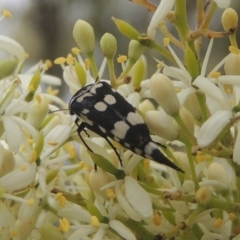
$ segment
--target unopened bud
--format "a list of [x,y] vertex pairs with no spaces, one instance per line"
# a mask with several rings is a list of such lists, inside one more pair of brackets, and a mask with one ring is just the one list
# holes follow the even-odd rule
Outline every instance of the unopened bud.
[[134,63],[136,63],[138,60],[140,58],[147,48],[147,47],[144,46],[137,41],[135,40],[131,40],[129,44],[128,53],[129,62]]
[[142,35],[134,28],[128,23],[122,20],[112,17],[112,19],[115,23],[120,32],[127,37],[131,39],[138,40],[138,36]]
[[117,48],[117,41],[115,37],[113,35],[109,33],[105,33],[102,37],[100,41],[101,51],[102,49],[103,54],[107,59],[111,59],[115,56]]
[[[172,124],[171,127],[169,125],[172,123],[168,121],[167,126],[163,121],[160,116],[160,113],[157,111],[148,111],[145,116],[145,121],[151,132],[169,141],[171,141],[176,140],[178,135],[177,126],[176,124]],[[173,120],[172,121],[173,123]]]
[[3,78],[8,76],[12,74],[13,74],[13,73],[16,68],[19,61],[15,59],[8,58],[0,60],[0,79],[4,79]]
[[225,63],[224,68],[226,75],[240,75],[240,52],[238,48],[231,46],[229,47],[230,53],[227,57]]
[[60,233],[59,229],[52,225],[43,225],[39,230],[40,235],[42,239],[46,239],[59,240],[63,240],[65,239],[61,232]]
[[163,74],[159,73],[157,73],[152,76],[150,80],[150,90],[154,98],[163,109],[168,115],[172,116],[178,113],[179,111],[180,106],[173,83],[172,82],[168,77]]
[[106,190],[101,190],[99,189],[105,185],[110,182],[110,177],[107,173],[103,171],[102,171],[99,167],[97,171],[93,170],[91,172],[89,176],[89,184],[92,190],[93,190],[105,199],[108,199],[108,197],[106,193]]
[[229,32],[234,32],[238,25],[238,17],[237,13],[234,9],[230,8],[227,8],[223,13],[221,19],[223,27],[226,32],[231,31]]
[[75,24],[73,31],[73,36],[75,40],[80,48],[86,55],[91,54],[94,52],[95,46],[95,38],[94,31],[91,25],[88,23],[82,20],[78,20]]
[[198,204],[205,206],[208,204],[211,199],[211,191],[208,186],[204,186],[204,187],[199,188],[196,194],[196,200]]

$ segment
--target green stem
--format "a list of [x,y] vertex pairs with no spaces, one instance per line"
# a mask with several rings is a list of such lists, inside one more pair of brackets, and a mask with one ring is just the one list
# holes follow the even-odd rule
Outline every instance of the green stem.
[[217,5],[214,0],[213,2],[212,0],[211,5],[209,11],[206,15],[205,18],[202,23],[200,27],[201,29],[205,29],[209,27],[210,22],[212,19],[217,8]]
[[203,13],[204,4],[203,0],[197,0],[197,28],[199,28],[203,21],[204,11]]
[[180,37],[181,38],[183,43],[185,42],[185,37],[190,30],[189,29],[188,20],[187,22],[186,4],[186,0],[178,0],[176,1],[175,2],[175,13],[176,17],[174,21],[175,22],[173,22],[177,29]]
[[195,190],[197,191],[199,189],[199,185],[195,170],[194,161],[192,154],[191,147],[192,146],[186,145],[186,147],[189,163],[191,172],[193,181],[195,185]]
[[179,126],[182,130],[183,133],[187,138],[188,139],[191,141],[192,145],[195,145],[193,146],[197,145],[196,139],[195,137],[185,124],[181,117],[179,113],[175,114],[174,116],[172,116],[176,122],[177,122]]
[[209,114],[208,109],[206,103],[205,95],[202,94],[197,92],[196,94],[197,98],[201,111],[202,118],[202,122],[205,122],[208,118]]
[[174,58],[170,52],[166,49],[155,42],[152,42],[150,46],[150,48],[155,50],[159,52],[161,55],[165,57],[169,60],[174,63],[176,63],[175,59]]
[[87,56],[90,62],[91,69],[93,74],[94,78],[99,81],[98,76],[99,78],[98,74],[98,70],[95,59],[93,53],[89,54]]
[[236,39],[236,30],[234,33],[229,35],[229,37],[231,45],[237,48],[238,48],[238,45]]
[[107,59],[108,65],[109,74],[111,85],[114,89],[115,88],[117,87],[116,80],[115,72],[114,67],[113,58],[109,59]]

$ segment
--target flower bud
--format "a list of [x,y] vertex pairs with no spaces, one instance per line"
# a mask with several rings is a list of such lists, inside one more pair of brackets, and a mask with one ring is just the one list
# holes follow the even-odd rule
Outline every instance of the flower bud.
[[[177,139],[178,133],[177,129],[177,125],[173,124],[172,124],[170,128],[171,121],[172,123],[171,119],[168,118],[168,121],[164,122],[163,119],[161,119],[160,113],[157,111],[148,111],[145,116],[145,121],[149,128],[152,133],[157,135],[169,141],[172,141]],[[175,128],[173,127],[174,125],[175,127]]]
[[87,79],[86,72],[81,64],[75,59],[74,60],[74,66],[76,74],[80,84],[82,85],[80,86],[85,86]]
[[36,99],[31,106],[31,112],[28,114],[27,119],[31,125],[35,127],[37,130],[40,127],[48,112],[48,106],[49,102],[47,98],[43,96],[38,95],[37,94]]
[[18,62],[18,60],[9,58],[4,59],[0,60],[0,80],[12,74],[13,74],[14,71],[17,66]]
[[156,109],[155,108],[153,104],[150,100],[146,99],[140,103],[138,107],[138,108],[143,115],[145,115],[148,111],[152,111]]
[[41,74],[39,70],[37,70],[34,74],[29,84],[29,90],[30,90],[28,94],[25,98],[26,101],[29,102],[34,98],[35,93],[37,90],[39,86],[41,78]]
[[102,197],[107,200],[108,198],[105,190],[101,190],[99,189],[105,185],[110,182],[110,177],[107,173],[103,171],[102,171],[99,167],[97,171],[93,170],[91,172],[89,176],[89,184],[92,190],[93,190],[97,193]]
[[140,85],[145,76],[146,70],[147,70],[146,61],[143,55],[139,58],[139,59],[134,66],[132,70],[133,72],[133,74],[131,82],[132,82],[135,89],[139,89],[141,88]]
[[75,40],[80,48],[86,55],[91,54],[94,52],[95,46],[95,38],[94,31],[91,25],[88,23],[82,20],[78,20],[75,24],[73,31],[73,36]]
[[4,148],[0,144],[0,177],[4,176],[5,175],[13,170],[15,166],[15,159],[11,151]]
[[198,204],[205,206],[208,204],[211,199],[211,191],[208,186],[204,186],[204,187],[199,188],[196,194],[196,200]]
[[225,63],[224,68],[226,75],[240,75],[240,52],[238,48],[231,46],[229,47],[230,53],[227,57]]
[[152,76],[150,80],[150,90],[152,94],[153,97],[168,115],[173,116],[173,115],[178,113],[179,111],[180,106],[173,83],[172,82],[168,77],[163,74],[159,73],[157,73]]
[[109,33],[105,33],[102,37],[100,41],[101,50],[102,50],[104,56],[108,59],[113,59],[114,55],[115,56],[117,48],[117,41],[115,37],[111,34]]
[[42,239],[60,240],[64,240],[65,239],[61,232],[60,232],[58,228],[52,225],[43,225],[39,230],[39,232],[41,236]]
[[223,190],[227,188],[229,183],[230,179],[226,170],[221,164],[216,162],[212,162],[209,166],[207,170],[208,179],[210,180],[214,180],[219,182],[219,185],[214,187],[218,190]]
[[231,31],[229,32],[234,32],[238,25],[238,17],[237,13],[234,9],[230,8],[227,8],[223,13],[221,19],[222,24],[224,29],[226,32]]
[[131,39],[138,40],[138,36],[142,35],[134,28],[128,23],[122,20],[112,17],[112,19],[115,23],[120,32],[127,37]]
[[135,40],[131,40],[129,44],[128,53],[129,62],[133,63],[132,64],[137,62],[138,60],[145,51],[148,48],[144,46],[137,41]]
[[195,94],[190,94],[192,95],[189,95],[184,104],[185,108],[191,113],[194,118],[194,119],[199,120],[200,120],[202,116],[201,114],[201,110]]

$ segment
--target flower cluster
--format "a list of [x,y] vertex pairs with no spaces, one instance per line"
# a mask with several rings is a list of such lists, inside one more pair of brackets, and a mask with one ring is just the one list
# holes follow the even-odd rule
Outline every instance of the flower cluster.
[[[61,57],[55,60],[55,64],[60,64],[63,70],[63,78],[72,95],[83,87],[96,81],[106,81],[132,105],[144,119],[150,130],[154,141],[167,146],[160,150],[185,172],[178,172],[165,166],[137,155],[114,142],[110,143],[87,128],[80,133],[84,143],[80,139],[72,116],[59,110],[66,109],[67,104],[57,97],[57,91],[51,87],[61,85],[61,80],[45,73],[51,65],[50,61],[41,62],[24,72],[23,67],[27,55],[22,47],[14,40],[0,35],[0,48],[9,55],[0,61],[0,227],[1,239],[27,240],[54,239],[66,239],[70,240],[85,239],[124,239],[129,240],[144,239],[199,239],[203,240],[220,239],[232,239],[236,240],[240,238],[240,180],[240,72],[239,68],[240,54],[235,35],[238,24],[238,16],[234,9],[229,8],[230,0],[197,1],[196,30],[190,30],[186,15],[187,7],[186,0],[161,0],[158,7],[145,0],[141,1],[131,0],[155,12],[145,34],[141,34],[132,26],[123,20],[112,18],[120,32],[130,39],[128,55],[116,58],[122,69],[120,76],[116,76],[114,66],[118,41],[111,33],[105,33],[99,41],[104,60],[99,68],[94,56],[95,44],[94,30],[91,25],[82,20],[78,20],[73,29],[73,36],[79,48],[73,48],[71,53],[65,58]],[[230,37],[229,54],[216,65],[210,72],[206,70],[214,42],[220,37]],[[146,79],[147,62],[143,54],[149,49],[157,51],[160,56],[156,59],[156,72]],[[208,29],[215,12],[222,8],[222,23],[224,31],[218,32]],[[204,58],[200,59],[201,41],[204,37],[209,38],[209,44]],[[179,38],[174,37],[168,30],[164,20],[169,21],[177,30]],[[156,34],[159,30],[164,36],[163,44],[157,43]],[[121,166],[115,151],[109,146],[114,144],[123,162]],[[173,45],[182,51],[182,60],[174,50]],[[110,79],[101,78],[107,67]],[[11,13],[4,10],[3,17],[10,17]],[[161,58],[169,60],[173,65],[165,63]],[[40,84],[47,84],[46,91]]]

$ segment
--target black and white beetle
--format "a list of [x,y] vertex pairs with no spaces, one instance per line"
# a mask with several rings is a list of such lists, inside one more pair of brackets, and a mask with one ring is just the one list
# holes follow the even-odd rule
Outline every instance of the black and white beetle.
[[[121,162],[120,156],[116,149],[110,141],[108,137],[119,143],[124,147],[139,155],[170,167],[178,171],[183,172],[183,171],[162,154],[155,142],[151,139],[149,130],[142,118],[136,111],[134,107],[130,104],[115,90],[106,82],[99,82],[87,85],[76,92],[70,101],[69,106],[70,115],[76,115],[77,117],[75,122],[78,127],[78,132],[79,136],[88,150],[91,150],[84,141],[80,133],[82,131],[86,128],[94,132],[105,139],[114,150]],[[79,120],[83,121],[80,125],[78,124]]]

